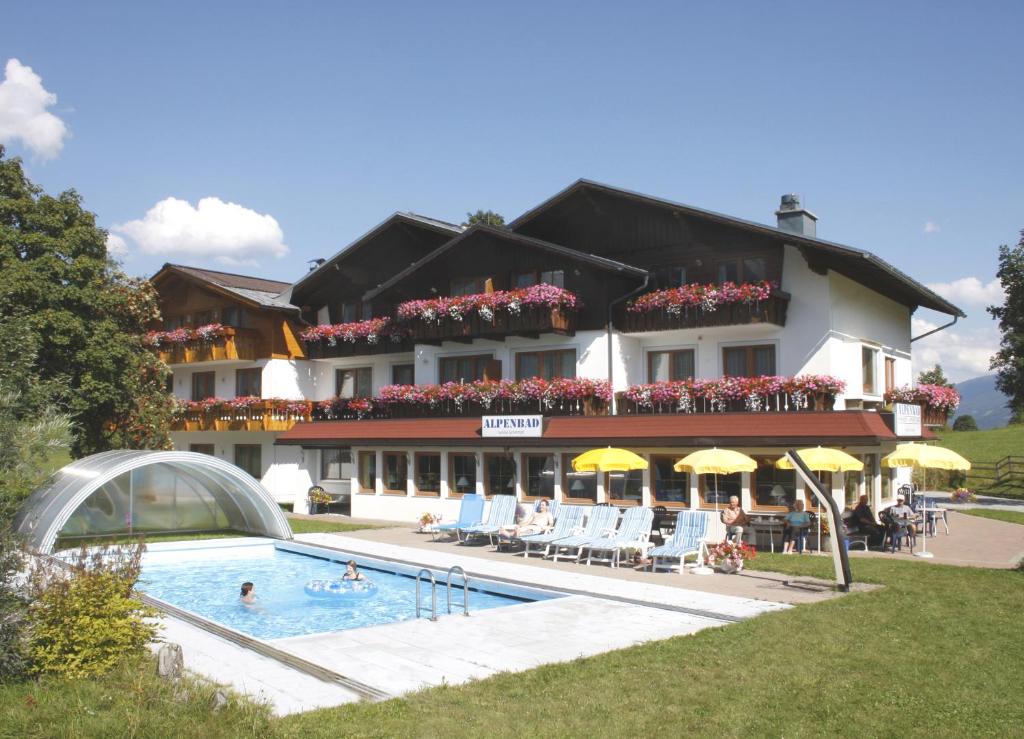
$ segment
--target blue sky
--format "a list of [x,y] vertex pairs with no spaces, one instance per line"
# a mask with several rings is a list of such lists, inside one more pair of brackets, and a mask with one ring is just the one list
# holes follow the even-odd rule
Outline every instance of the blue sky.
[[[0,32],[0,66],[14,59],[38,76],[38,88],[59,98],[43,108],[67,127],[29,145],[24,127],[46,118],[41,114],[6,127],[0,87],[0,137],[12,155],[24,156],[30,177],[50,192],[73,186],[123,244],[126,270],[149,275],[168,260],[293,280],[304,272],[306,259],[330,255],[395,210],[410,210],[458,222],[468,209],[491,208],[512,218],[581,176],[771,224],[780,193],[794,191],[819,218],[819,236],[873,251],[923,282],[936,285],[970,314],[963,326],[915,346],[919,364],[940,360],[956,380],[980,374],[998,338],[982,307],[995,295],[996,246],[1016,242],[1024,221],[1024,101],[1021,3],[861,3],[820,10],[806,3],[519,3],[488,7],[478,3],[42,3],[6,2]],[[919,329],[943,318],[921,311]],[[167,250],[192,238],[190,251]]]

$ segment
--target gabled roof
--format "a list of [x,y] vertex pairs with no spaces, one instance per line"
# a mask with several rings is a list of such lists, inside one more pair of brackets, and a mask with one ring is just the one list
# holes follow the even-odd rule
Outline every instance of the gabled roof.
[[614,260],[512,232],[506,229],[483,224],[475,224],[457,236],[416,262],[410,265],[376,288],[367,292],[364,299],[370,299],[398,283],[427,264],[442,256],[463,242],[477,234],[487,234],[518,245],[535,248],[564,256],[606,271],[642,278],[648,274],[646,270]]
[[240,299],[257,306],[292,312],[297,312],[299,308],[289,303],[285,294],[290,292],[291,287],[290,283],[187,266],[167,263],[152,278],[153,282],[161,281],[172,274],[177,274],[223,294]]
[[445,235],[456,236],[464,230],[462,226],[410,212],[395,212],[362,235],[348,244],[323,263],[303,276],[292,285],[292,292],[308,281],[323,274],[330,269],[343,258],[351,257],[359,248],[385,230],[397,224],[404,223],[414,226],[427,229]]
[[620,199],[649,205],[736,227],[778,239],[802,248],[807,256],[818,256],[824,265],[883,294],[895,293],[905,297],[900,303],[910,301],[914,304],[954,316],[965,317],[963,311],[925,286],[870,252],[830,241],[802,235],[767,225],[585,179],[579,179],[558,193],[513,220],[508,227],[515,232],[536,218],[578,193],[589,189]]

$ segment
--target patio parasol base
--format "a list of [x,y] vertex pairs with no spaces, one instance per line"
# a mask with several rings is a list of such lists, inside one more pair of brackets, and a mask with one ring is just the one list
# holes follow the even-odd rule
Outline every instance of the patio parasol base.
[[924,558],[934,558],[934,554],[931,552],[923,551],[914,553],[914,556]]
[[691,569],[691,574],[698,575],[710,575],[714,574],[714,570],[710,567],[704,565],[700,565]]

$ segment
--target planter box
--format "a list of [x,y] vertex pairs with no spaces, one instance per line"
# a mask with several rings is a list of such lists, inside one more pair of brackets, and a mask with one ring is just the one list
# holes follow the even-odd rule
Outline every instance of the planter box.
[[445,318],[439,322],[418,320],[407,323],[413,340],[426,341],[437,341],[495,337],[503,337],[507,335],[553,333],[568,335],[574,335],[576,315],[575,311],[565,311],[558,307],[549,309],[535,308],[524,308],[517,316],[506,313],[495,314],[493,321],[486,321],[474,312],[459,320]]
[[788,293],[778,291],[765,300],[753,303],[738,303],[718,306],[715,310],[708,311],[693,307],[684,308],[678,316],[662,310],[657,311],[637,313],[625,311],[618,322],[623,332],[632,333],[763,323],[784,326],[790,298]]

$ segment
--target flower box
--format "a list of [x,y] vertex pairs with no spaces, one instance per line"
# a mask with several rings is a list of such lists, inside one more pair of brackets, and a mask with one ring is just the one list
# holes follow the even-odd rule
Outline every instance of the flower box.
[[884,401],[889,408],[895,403],[919,404],[922,409],[922,423],[927,426],[945,426],[949,416],[958,407],[960,400],[960,395],[953,387],[925,384],[921,384],[915,387],[906,386],[887,391],[884,396]]
[[634,333],[764,323],[780,326],[785,326],[790,295],[777,290],[768,297],[758,301],[716,305],[712,307],[685,306],[673,311],[661,308],[638,312],[627,308],[619,323],[625,333]]

